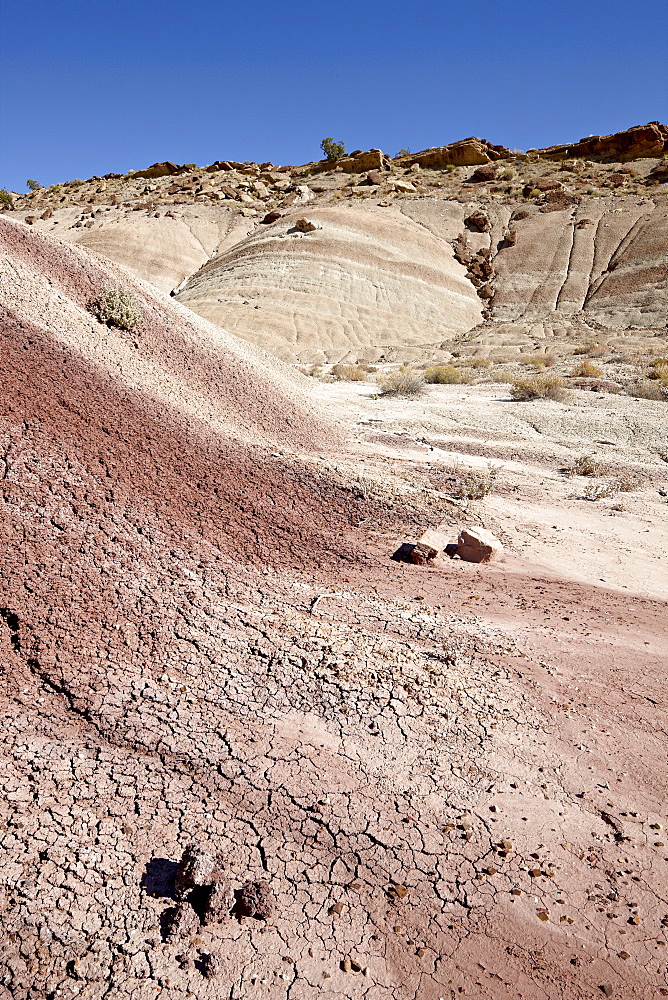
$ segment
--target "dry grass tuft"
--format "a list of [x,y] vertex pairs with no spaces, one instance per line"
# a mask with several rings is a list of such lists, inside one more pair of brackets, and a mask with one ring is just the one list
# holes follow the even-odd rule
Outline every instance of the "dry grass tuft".
[[571,371],[571,376],[576,377],[584,377],[599,378],[603,376],[603,371],[597,366],[593,364],[588,360],[584,360]]
[[511,395],[514,400],[525,401],[536,399],[548,399],[556,401],[562,401],[567,398],[562,379],[556,376],[537,375],[532,377],[516,379],[512,382]]
[[641,379],[633,383],[627,387],[628,394],[634,397],[654,401],[668,402],[668,385],[664,384],[662,380]]
[[379,378],[380,397],[387,397],[418,398],[426,393],[426,384],[424,378],[408,366],[403,366],[398,370]]
[[563,472],[568,475],[577,475],[589,477],[595,477],[607,475],[608,470],[608,466],[603,462],[590,455],[584,455],[578,457],[571,466],[564,468]]
[[350,382],[359,381],[366,381],[368,377],[367,370],[359,365],[349,363],[339,363],[332,366],[331,373],[337,380]]
[[464,378],[459,370],[451,365],[436,365],[427,368],[424,372],[424,381],[429,384],[461,384],[464,380]]

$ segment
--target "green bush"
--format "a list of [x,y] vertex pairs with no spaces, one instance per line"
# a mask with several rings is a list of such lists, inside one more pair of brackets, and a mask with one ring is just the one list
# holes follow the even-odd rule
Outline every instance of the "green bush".
[[426,389],[425,380],[408,366],[402,366],[400,369],[380,378],[379,381],[381,397],[394,397],[417,398],[425,393]]
[[30,191],[35,192],[33,191],[41,190],[43,186],[37,181],[32,179],[27,179],[26,184]]
[[341,141],[337,141],[330,137],[322,139],[320,146],[328,161],[334,161],[344,156],[345,154],[345,144]]
[[13,204],[13,198],[11,194],[3,187],[0,191],[0,206],[5,207],[11,207]]
[[512,382],[511,394],[512,398],[518,401],[526,401],[536,399],[548,399],[560,401],[566,398],[563,380],[555,376],[543,375],[537,375],[532,377],[516,379]]
[[91,310],[98,318],[102,322],[110,326],[115,326],[124,330],[134,330],[142,321],[142,312],[134,293],[109,286],[102,289],[98,299],[93,304]]
[[463,381],[463,377],[460,371],[452,365],[436,365],[426,369],[424,373],[424,381],[429,384],[461,384]]

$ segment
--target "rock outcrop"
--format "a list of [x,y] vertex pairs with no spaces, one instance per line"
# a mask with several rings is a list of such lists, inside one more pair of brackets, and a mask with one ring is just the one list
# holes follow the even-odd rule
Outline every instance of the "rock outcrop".
[[574,143],[560,145],[528,151],[538,153],[541,159],[556,160],[564,160],[570,158],[580,158],[592,160],[615,161],[625,161],[650,157],[659,157],[668,151],[668,128],[657,121],[640,126],[636,126],[620,132],[605,136],[588,136]]

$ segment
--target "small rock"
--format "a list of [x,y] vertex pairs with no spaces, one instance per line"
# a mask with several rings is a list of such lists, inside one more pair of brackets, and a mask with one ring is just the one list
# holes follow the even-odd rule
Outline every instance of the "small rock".
[[262,224],[270,224],[276,221],[282,217],[281,213],[277,210],[273,210],[268,213],[265,216],[261,221]]
[[185,900],[193,888],[210,883],[215,862],[214,857],[195,845],[190,844],[185,848],[175,876],[174,897],[177,901]]
[[457,555],[463,560],[478,563],[494,561],[503,553],[503,545],[491,532],[483,528],[463,529],[458,538]]
[[220,921],[229,916],[235,902],[234,893],[229,883],[222,881],[215,881],[212,885],[208,896],[202,910],[202,922],[205,924],[211,924]]
[[351,971],[352,965],[350,958],[346,958],[341,962],[342,971],[347,973]]
[[225,965],[218,955],[209,953],[204,953],[201,958],[201,971],[205,979],[210,980],[220,975]]
[[311,221],[305,218],[301,218],[295,222],[294,228],[303,233],[311,232],[316,230],[316,225]]
[[613,992],[613,988],[611,984],[606,983],[599,986],[602,993],[607,996],[612,996]]
[[408,561],[416,565],[426,565],[434,559],[438,553],[436,549],[424,543],[418,542],[413,547],[408,556]]
[[264,881],[252,882],[248,881],[236,894],[238,912],[243,916],[253,917],[259,919],[267,920],[273,915],[275,906],[273,894],[268,882]]
[[49,207],[44,211],[40,217],[40,219],[44,220],[48,220],[49,219],[53,216],[53,210]]
[[178,905],[165,910],[162,917],[162,930],[164,942],[173,943],[185,938],[194,936],[198,932],[200,925],[197,916],[192,908],[188,905]]
[[36,216],[29,216],[25,217],[25,223],[29,225],[33,225],[36,220]]

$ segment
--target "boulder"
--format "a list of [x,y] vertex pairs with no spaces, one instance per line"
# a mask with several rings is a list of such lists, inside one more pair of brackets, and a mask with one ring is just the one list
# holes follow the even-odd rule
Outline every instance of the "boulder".
[[261,220],[261,224],[270,224],[274,222],[279,220],[282,216],[280,212],[276,210],[272,210]]
[[466,226],[479,232],[489,232],[491,228],[491,224],[489,219],[481,210],[477,210],[463,220]]
[[490,163],[477,168],[470,177],[470,182],[475,183],[480,183],[492,181],[497,176],[498,168],[494,163]]
[[317,226],[312,222],[305,218],[300,218],[294,223],[294,228],[303,233],[308,233],[316,230]]
[[402,193],[416,193],[417,190],[414,184],[408,181],[402,180],[395,180],[392,185],[395,191]]
[[381,184],[384,178],[384,176],[382,172],[378,170],[373,170],[368,172],[363,182],[362,183],[375,186]]
[[494,561],[503,553],[503,545],[488,529],[477,528],[463,529],[459,534],[457,546],[457,555],[463,560],[478,563]]

